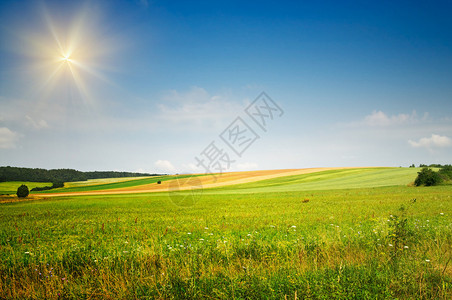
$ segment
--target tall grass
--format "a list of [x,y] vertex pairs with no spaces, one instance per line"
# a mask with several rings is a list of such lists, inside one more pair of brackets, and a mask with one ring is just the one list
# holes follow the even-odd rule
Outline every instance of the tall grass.
[[360,299],[448,299],[452,294],[451,239],[452,190],[450,186],[423,188],[400,186],[376,188],[246,194],[208,194],[199,199],[194,207],[184,208],[174,206],[166,193],[103,197],[97,196],[57,198],[48,200],[4,204],[0,205],[0,298],[22,299],[27,298],[55,299],[62,298],[101,298],[105,299],[158,298],[196,299],[215,298],[253,299],[258,298],[283,299],[305,298]]

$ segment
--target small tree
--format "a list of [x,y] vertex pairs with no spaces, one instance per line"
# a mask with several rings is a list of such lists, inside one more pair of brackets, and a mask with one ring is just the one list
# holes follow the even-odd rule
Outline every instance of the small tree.
[[430,169],[430,168],[425,167],[420,170],[422,171],[418,172],[418,175],[414,183],[417,186],[425,185],[426,186],[432,186],[441,183],[442,179],[440,175],[436,172]]
[[17,189],[17,193],[16,193],[19,198],[24,198],[28,196],[29,194],[29,190],[27,186],[23,184]]

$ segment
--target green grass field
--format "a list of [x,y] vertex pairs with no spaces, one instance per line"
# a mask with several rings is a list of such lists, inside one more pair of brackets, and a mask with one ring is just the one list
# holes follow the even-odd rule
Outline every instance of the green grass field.
[[383,168],[372,171],[365,169],[328,171],[206,190],[192,207],[177,207],[167,193],[58,197],[47,199],[0,204],[0,298],[13,299],[153,299],[333,299],[450,299],[452,295],[452,186],[420,187],[407,186],[415,177],[417,172],[406,168]]
[[18,187],[23,184],[27,185],[27,186],[30,190],[35,187],[39,187],[50,186],[53,184],[48,182],[41,183],[43,182],[20,182],[14,181],[16,182],[0,182],[0,194],[12,194],[10,195],[16,194]]

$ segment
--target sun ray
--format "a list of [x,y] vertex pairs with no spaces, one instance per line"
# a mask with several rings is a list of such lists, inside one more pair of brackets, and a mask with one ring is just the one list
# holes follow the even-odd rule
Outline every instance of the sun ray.
[[102,26],[99,22],[99,17],[94,9],[86,4],[79,9],[73,10],[72,15],[61,16],[43,5],[41,9],[42,23],[18,35],[22,39],[19,48],[28,59],[26,68],[30,81],[35,88],[31,89],[47,102],[52,101],[57,101],[61,104],[68,103],[78,103],[89,107],[96,105],[97,93],[102,82],[112,84],[102,70],[107,70],[108,63],[112,49],[116,49],[111,37],[102,34]]

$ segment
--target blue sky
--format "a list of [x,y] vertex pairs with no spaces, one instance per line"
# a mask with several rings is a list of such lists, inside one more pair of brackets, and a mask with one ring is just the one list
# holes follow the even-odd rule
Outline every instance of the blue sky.
[[[118,170],[160,172],[204,172],[196,160],[212,141],[234,161],[228,170],[236,170],[344,166],[407,166],[413,163],[452,163],[452,25],[450,1],[438,1],[434,4],[416,1],[233,1],[1,1],[0,9],[0,165],[51,168],[74,168],[84,170]],[[260,137],[239,158],[219,136],[237,117],[241,117]],[[263,131],[244,111],[264,90],[285,112],[268,122],[267,131]]]

